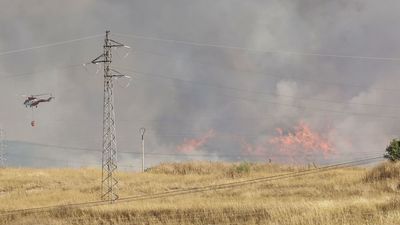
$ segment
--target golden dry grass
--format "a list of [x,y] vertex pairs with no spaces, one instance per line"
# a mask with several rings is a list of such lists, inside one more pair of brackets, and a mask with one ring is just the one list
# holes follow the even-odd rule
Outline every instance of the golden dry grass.
[[[273,181],[231,189],[214,191],[150,200],[79,209],[61,209],[38,213],[0,217],[0,224],[22,225],[39,224],[53,225],[86,224],[201,224],[265,224],[284,225],[293,224],[300,225],[317,224],[326,225],[347,224],[351,225],[364,224],[378,225],[400,224],[399,172],[400,174],[400,164],[386,163],[371,169],[359,168],[348,168],[289,179]],[[99,196],[100,170],[87,168],[77,169],[9,169],[0,169],[0,211],[16,209],[98,200]],[[240,164],[196,162],[177,164],[163,164],[144,173],[119,172],[118,176],[120,181],[119,192],[121,197],[127,196],[148,194],[184,188],[229,182],[296,171],[305,168],[270,164]]]

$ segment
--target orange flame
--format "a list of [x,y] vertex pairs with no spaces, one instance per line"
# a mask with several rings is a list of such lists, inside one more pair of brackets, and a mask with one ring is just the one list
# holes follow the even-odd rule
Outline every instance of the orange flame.
[[184,153],[189,153],[194,151],[201,147],[208,142],[211,138],[215,137],[215,131],[212,129],[209,130],[209,131],[202,136],[198,138],[188,139],[184,139],[184,142],[181,144],[177,146],[177,151]]
[[255,145],[248,143],[243,137],[241,140],[242,152],[247,155],[256,156],[264,156],[266,153],[266,147],[263,145]]
[[279,150],[283,153],[293,157],[293,156],[303,154],[310,154],[315,155],[319,153],[323,154],[325,158],[329,155],[335,153],[334,146],[329,139],[320,135],[314,131],[304,122],[300,122],[294,129],[293,133],[289,132],[288,134],[284,135],[283,129],[277,128],[279,136],[271,138],[268,143],[278,146]]
[[254,157],[259,159],[260,160],[267,160],[270,162],[275,161],[279,161],[282,155],[274,153],[268,150],[269,149],[269,145],[268,141],[264,141],[260,143],[256,144],[252,144],[248,142],[245,138],[241,138],[241,140],[242,154],[246,156],[254,156]]

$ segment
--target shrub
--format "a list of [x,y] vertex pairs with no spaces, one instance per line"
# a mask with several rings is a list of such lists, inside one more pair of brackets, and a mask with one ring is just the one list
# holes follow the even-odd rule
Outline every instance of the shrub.
[[250,173],[251,165],[250,163],[244,162],[243,163],[237,164],[233,164],[232,166],[227,172],[228,177],[234,178],[236,177],[240,177],[246,174],[248,174]]
[[391,161],[396,161],[400,160],[400,140],[398,139],[393,139],[390,144],[386,149],[386,154],[383,156]]
[[250,163],[244,162],[245,163],[241,163],[237,166],[236,167],[236,171],[238,174],[249,173],[250,171]]

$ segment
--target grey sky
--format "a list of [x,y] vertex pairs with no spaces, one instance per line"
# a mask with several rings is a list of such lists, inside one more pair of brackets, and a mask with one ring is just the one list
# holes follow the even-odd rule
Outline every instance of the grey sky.
[[[242,153],[242,138],[254,146],[265,145],[265,140],[275,135],[277,126],[289,131],[300,121],[305,121],[315,130],[329,137],[336,147],[338,159],[349,159],[363,154],[381,152],[390,139],[396,136],[400,130],[397,116],[400,109],[395,103],[400,94],[398,72],[400,60],[383,60],[324,57],[297,54],[267,53],[211,47],[204,47],[118,36],[117,33],[274,51],[396,58],[400,56],[398,41],[400,37],[398,12],[400,7],[399,1],[346,0],[334,1],[305,0],[299,1],[245,1],[237,0],[167,1],[157,0],[135,1],[19,1],[2,2],[0,17],[0,48],[2,52],[104,33],[107,28],[111,30],[112,38],[133,47],[127,58],[123,58],[124,50],[114,52],[114,68],[134,77],[129,88],[116,87],[116,105],[118,142],[120,151],[139,151],[139,128],[145,126],[148,130],[148,152],[176,153],[176,147],[187,138],[199,137],[213,129],[217,135],[196,152],[213,155],[203,159],[218,159],[221,155]],[[102,122],[102,73],[95,74],[97,68],[79,66],[57,69],[64,66],[77,65],[90,61],[101,53],[102,37],[68,44],[0,56],[0,110],[0,122],[6,130],[8,139],[56,145],[101,148]],[[21,94],[53,92],[57,100],[39,107],[34,116],[39,126],[33,129],[29,125],[32,118],[31,110],[23,108]],[[51,148],[39,149],[35,147],[26,151],[35,156],[61,157],[65,159],[96,160],[101,155],[76,153],[66,154],[67,150]],[[134,160],[135,155],[120,155],[119,159],[127,163]],[[179,158],[149,158],[150,163]],[[271,155],[279,151],[272,146],[265,146]],[[334,132],[322,133],[331,127]]]

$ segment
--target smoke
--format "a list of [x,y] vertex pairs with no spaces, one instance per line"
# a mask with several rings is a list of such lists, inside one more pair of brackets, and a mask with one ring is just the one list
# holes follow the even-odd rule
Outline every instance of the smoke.
[[[268,157],[283,155],[281,142],[269,143],[277,134],[275,128],[281,128],[283,135],[278,134],[279,140],[294,139],[299,131],[314,135],[311,147],[295,140],[290,148],[301,154],[311,149],[334,148],[336,153],[327,159],[323,156],[317,160],[324,162],[332,159],[345,160],[362,155],[382,153],[390,139],[397,136],[400,129],[396,118],[400,109],[396,105],[400,92],[397,87],[399,66],[397,61],[309,56],[290,52],[383,57],[398,57],[400,50],[397,43],[400,32],[397,28],[400,4],[393,0],[383,2],[368,0],[310,1],[272,1],[208,0],[191,2],[176,0],[166,2],[160,0],[138,1],[75,1],[66,3],[18,0],[1,9],[0,22],[3,32],[0,42],[0,49],[6,51],[98,34],[110,29],[112,38],[132,47],[131,53],[124,59],[124,51],[113,54],[113,64],[120,72],[133,77],[128,89],[115,85],[115,103],[118,147],[121,152],[135,152],[140,150],[139,127],[146,127],[146,152],[162,153],[199,151],[211,155],[212,159],[227,160],[223,155],[264,155]],[[102,148],[102,116],[103,76],[83,67],[55,69],[60,66],[88,63],[102,52],[102,37],[49,48],[0,56],[0,76],[37,72],[33,75],[0,78],[0,120],[10,139],[30,142],[93,148]],[[122,33],[275,51],[280,54],[187,45],[117,36],[116,33]],[[23,100],[18,94],[54,93],[55,101],[40,107],[35,113],[37,125],[33,130],[29,125],[31,114],[21,104]],[[180,160],[176,157],[162,158],[148,156],[149,165],[164,161]],[[119,160],[133,163],[137,155],[120,155]],[[296,130],[302,120],[310,129]],[[316,140],[322,140],[329,143],[328,147],[319,145]],[[218,134],[205,138],[210,130]],[[194,139],[192,133],[206,134]],[[94,153],[90,158],[100,158],[100,154]],[[142,73],[125,70],[118,68],[129,68]],[[328,123],[331,131],[325,131]],[[182,135],[187,136],[182,144]]]

